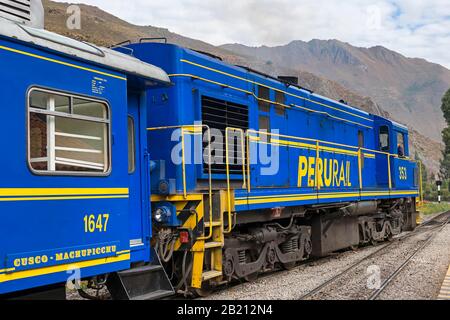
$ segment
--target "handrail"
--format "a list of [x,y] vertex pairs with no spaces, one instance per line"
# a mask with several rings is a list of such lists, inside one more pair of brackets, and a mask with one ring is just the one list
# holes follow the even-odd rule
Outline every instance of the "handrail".
[[424,202],[423,187],[423,175],[422,177],[423,171],[423,166],[421,161],[419,160],[417,160],[416,163],[418,164],[419,170],[419,188],[420,192],[419,199],[419,206],[422,206]]
[[391,168],[391,164],[390,166],[391,162],[391,157],[389,154],[387,158],[388,162],[388,171],[389,187],[390,192],[392,189],[392,183]]
[[315,163],[316,169],[315,180],[315,184],[318,194],[320,191],[320,185],[318,177],[318,164],[320,157],[320,143],[318,140],[316,143],[316,156]]
[[361,146],[358,150],[358,169],[359,181],[360,191],[364,190],[363,189],[362,169],[362,153]]
[[212,204],[213,206],[212,175],[212,161],[211,138],[211,131],[209,126],[204,124],[200,125],[185,125],[165,126],[159,127],[147,128],[147,131],[154,131],[174,129],[181,129],[182,141],[182,164],[183,186],[183,190],[184,198],[187,198],[186,173],[185,153],[184,148],[185,148],[184,137],[184,130],[187,129],[194,128],[194,132],[196,128],[206,128],[208,135],[208,167],[209,195],[209,231],[208,236],[199,237],[197,240],[207,240],[212,238],[213,234],[213,211]]
[[247,190],[249,194],[251,191],[251,174],[250,169],[251,171],[250,160],[250,136],[248,131],[247,129],[246,136],[247,143],[246,148],[247,152],[246,156],[247,168]]
[[[255,134],[259,134],[284,138],[294,139],[302,141],[314,142],[314,144],[318,142],[334,146],[344,147],[356,150],[358,150],[360,147],[349,145],[338,143],[327,141],[316,139],[293,136],[262,131],[250,129],[246,130],[250,134],[254,133]],[[367,148],[361,148],[361,150],[369,152],[381,154],[388,155],[395,158],[399,158],[398,154],[392,154],[388,152],[380,151]],[[410,162],[416,162],[410,159],[409,157],[401,158]],[[315,149],[315,145],[310,148]],[[326,147],[327,146],[321,146]],[[357,151],[354,152],[357,153]],[[280,143],[275,143],[278,144]]]
[[[311,149],[322,149],[327,147],[325,146],[320,146],[320,143],[329,145],[334,146],[344,147],[352,149],[358,149],[355,152],[358,157],[359,166],[361,166],[361,151],[365,151],[387,156],[388,166],[388,178],[389,190],[392,190],[393,185],[392,181],[391,162],[391,157],[396,158],[400,157],[397,155],[382,151],[348,145],[332,142],[324,141],[316,139],[299,137],[268,132],[249,129],[247,132],[248,140],[250,140],[252,134],[271,136],[282,138],[295,139],[301,141],[314,142],[315,146],[311,145]],[[265,143],[272,145],[280,145],[280,142],[274,142],[270,141]],[[247,186],[250,193],[251,187],[251,181],[249,177]],[[362,182],[362,172],[360,175],[360,186],[361,190],[363,189]],[[414,161],[409,158],[403,158],[412,163],[417,163]],[[248,166],[248,171],[247,176],[250,177],[250,169]],[[248,163],[250,163],[250,159],[247,159]],[[316,185],[317,187],[317,180]]]
[[246,188],[245,159],[244,161],[245,149],[244,140],[245,134],[243,129],[237,128],[233,128],[227,127],[225,130],[225,138],[226,142],[225,146],[226,152],[226,171],[227,187],[228,221],[228,225],[227,230],[224,230],[224,233],[231,233],[233,227],[231,207],[231,191],[230,174],[229,151],[229,131],[235,132],[239,132],[241,136],[242,167],[243,171],[243,184],[242,188],[244,189]]

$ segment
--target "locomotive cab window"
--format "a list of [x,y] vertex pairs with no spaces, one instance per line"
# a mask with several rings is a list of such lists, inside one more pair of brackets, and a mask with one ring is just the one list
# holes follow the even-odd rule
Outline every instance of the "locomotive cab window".
[[380,151],[387,152],[391,151],[390,150],[390,146],[389,129],[387,126],[381,126],[379,130],[379,131]]
[[31,169],[36,173],[49,174],[82,174],[105,175],[110,169],[110,157],[109,134],[110,128],[108,106],[104,103],[71,95],[42,90],[33,89],[29,94],[28,109],[28,158]]
[[405,145],[405,141],[404,134],[399,132],[397,134],[397,152],[399,157],[403,157],[407,156],[406,154]]

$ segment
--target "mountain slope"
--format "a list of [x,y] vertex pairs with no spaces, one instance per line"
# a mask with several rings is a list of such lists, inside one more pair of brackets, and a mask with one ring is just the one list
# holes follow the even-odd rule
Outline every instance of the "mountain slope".
[[248,47],[237,44],[224,45],[220,47],[238,54],[255,57],[262,61],[269,62],[278,66],[287,66],[295,70],[304,70],[337,82],[355,92],[365,96],[369,96],[393,116],[430,138],[441,142],[441,132],[445,124],[440,107],[441,99],[443,95],[450,86],[450,71],[439,65],[428,62],[422,59],[407,58],[397,53],[380,46],[369,48],[358,48],[336,40],[313,40],[309,42],[294,41],[285,46],[271,47]]
[[[80,40],[104,46],[110,46],[128,40],[136,41],[141,38],[158,37],[166,37],[169,42],[197,50],[209,52],[219,56],[229,63],[248,66],[272,75],[291,75],[299,77],[301,85],[318,93],[337,100],[343,99],[351,105],[356,106],[368,112],[389,117],[389,113],[384,110],[382,105],[376,103],[370,98],[364,95],[358,94],[342,85],[314,74],[303,69],[292,68],[283,64],[269,63],[263,59],[259,59],[245,53],[238,53],[232,52],[225,48],[217,47],[204,42],[189,38],[173,33],[166,29],[150,26],[139,26],[133,25],[114,16],[96,7],[84,5],[80,5],[82,13],[82,30],[69,30],[66,26],[67,16],[66,11],[68,4],[43,0],[46,11],[46,29],[61,34]],[[411,131],[411,138],[413,150],[417,150],[419,155],[431,172],[437,172],[439,168],[439,160],[441,156],[441,144],[430,139],[413,130]]]

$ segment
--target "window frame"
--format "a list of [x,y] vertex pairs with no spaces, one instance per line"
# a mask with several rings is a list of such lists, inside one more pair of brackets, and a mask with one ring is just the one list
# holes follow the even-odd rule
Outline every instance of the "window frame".
[[401,136],[402,142],[403,154],[404,152],[403,157],[405,157],[405,158],[409,156],[409,154],[407,154],[406,147],[406,135],[405,133],[400,131],[396,131],[397,135],[396,134],[397,144],[397,150],[396,154],[398,155],[398,154],[399,136]]
[[[105,100],[85,95],[49,88],[34,86],[29,88],[26,94],[26,116],[27,164],[28,168],[34,175],[43,176],[65,176],[88,177],[107,177],[111,175],[113,166],[112,161],[112,116],[110,104]],[[107,152],[108,170],[103,172],[86,172],[64,171],[44,171],[33,169],[31,162],[31,143],[30,120],[30,114],[31,112],[69,119],[84,121],[88,121],[98,123],[105,124],[107,128],[107,134],[105,138],[108,140],[106,144]],[[31,110],[30,100],[31,96],[34,91],[68,97],[71,101],[74,99],[79,99],[101,104],[106,107],[107,119],[103,119],[80,115],[76,115],[58,112],[44,111],[41,112],[35,109]]]
[[[130,142],[128,141],[129,135],[128,137],[129,132],[129,128],[128,124],[131,119],[132,127],[132,154],[133,164],[131,172],[130,170],[130,165],[128,160],[128,174],[131,175],[135,173],[136,171],[136,164],[137,160],[136,153],[136,138],[135,129],[136,129],[134,117],[132,115],[128,114],[127,118],[127,141]],[[130,148],[129,150],[130,146],[128,146],[128,155],[131,155],[129,154]]]
[[[390,126],[385,125],[381,125],[378,130],[378,135],[380,144],[378,147],[380,152],[391,153],[391,131],[389,127]],[[383,149],[381,146],[381,135],[383,134],[387,134],[387,147],[386,145],[387,150],[383,150]],[[382,128],[383,129],[385,128],[387,129],[386,132],[382,132]]]

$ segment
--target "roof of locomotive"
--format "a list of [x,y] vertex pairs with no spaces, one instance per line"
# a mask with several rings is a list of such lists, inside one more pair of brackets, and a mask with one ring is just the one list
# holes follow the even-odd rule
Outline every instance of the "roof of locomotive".
[[41,29],[31,27],[0,17],[0,36],[11,38],[60,53],[79,59],[113,69],[117,71],[162,83],[170,84],[170,79],[166,73],[160,68],[137,59],[129,55],[117,52],[117,51],[82,42]]
[[288,89],[302,94],[309,95],[309,98],[316,98],[343,108],[344,110],[357,112],[363,115],[369,116],[371,114],[363,110],[321,95],[313,92],[313,91],[295,84],[285,82],[272,76],[259,71],[255,70],[242,66],[232,65],[223,61],[218,57],[200,52],[190,49],[184,48],[174,45],[182,50],[183,50],[187,53],[212,62],[222,66],[230,67],[241,73],[245,73],[251,75],[256,78],[263,79],[266,81],[271,82],[280,87],[276,89],[284,90]]
[[[225,62],[219,57],[206,53],[191,49],[181,47],[174,45],[187,53],[223,66],[231,67],[237,71],[249,74],[256,78],[264,79],[277,85],[287,87],[288,92],[290,90],[307,95],[313,100],[315,99],[322,103],[328,103],[344,111],[350,111],[359,113],[374,119],[374,115],[358,108],[349,105],[313,92],[313,91],[302,87],[298,85],[285,82],[270,75],[265,74],[259,71],[241,66],[232,65]],[[376,117],[380,119],[384,119],[391,122],[395,129],[407,133],[408,131],[408,127],[390,119],[377,115]]]
[[[127,46],[131,51],[139,51],[140,48],[144,52],[151,52],[147,50],[150,45],[152,54],[160,54],[159,50],[172,50],[179,51],[181,56],[188,57],[194,57],[197,63],[207,62],[209,68],[212,66],[221,72],[229,73],[236,77],[249,79],[267,86],[275,88],[278,90],[285,91],[291,94],[301,96],[319,104],[325,104],[348,114],[368,120],[372,122],[375,118],[389,120],[397,130],[407,132],[409,128],[396,122],[378,115],[374,115],[363,110],[321,95],[295,84],[285,82],[272,76],[263,73],[246,67],[234,65],[225,62],[219,57],[212,54],[182,47],[175,44],[166,43],[144,42],[140,42],[127,45],[122,47],[122,50],[127,50]],[[170,70],[169,73],[175,70]],[[179,63],[177,60],[175,63]]]

